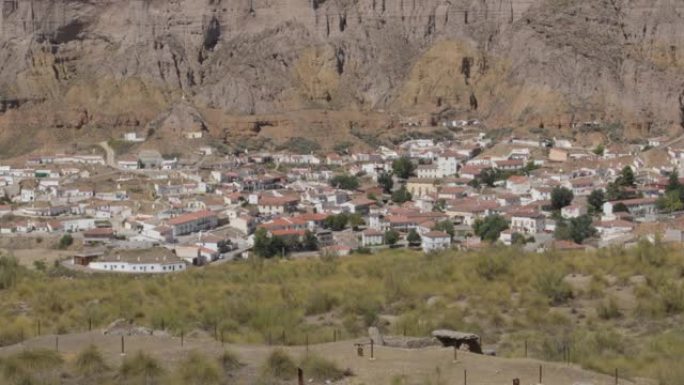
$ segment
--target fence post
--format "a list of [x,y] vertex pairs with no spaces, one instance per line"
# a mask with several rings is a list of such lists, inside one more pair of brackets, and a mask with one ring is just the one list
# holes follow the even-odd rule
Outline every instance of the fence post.
[[539,366],[539,384],[543,384],[543,368],[541,364]]
[[92,331],[92,318],[89,318],[88,323],[89,321],[89,331]]
[[305,335],[306,352],[306,353],[308,357],[309,351],[309,336],[307,332]]
[[618,368],[615,368],[615,385],[618,385],[619,383],[619,377]]
[[372,338],[370,341],[370,360],[374,360],[375,359],[374,354],[374,341]]
[[56,335],[55,338],[55,348],[56,352],[59,352],[59,335]]
[[453,362],[456,363],[458,359],[458,349],[455,345],[453,348],[454,351],[453,356]]
[[464,385],[467,385],[467,371],[468,370],[464,369]]
[[124,338],[125,338],[122,334],[121,339],[121,356],[125,356],[125,342]]
[[301,368],[297,368],[298,374],[298,385],[304,385],[304,379],[303,370]]
[[181,330],[181,347],[185,346],[184,345],[184,332],[185,331]]
[[524,344],[524,350],[525,358],[529,357],[528,356],[528,341],[529,340],[525,339]]
[[220,336],[222,347],[226,346],[225,345],[224,335],[224,331],[222,329],[220,332]]

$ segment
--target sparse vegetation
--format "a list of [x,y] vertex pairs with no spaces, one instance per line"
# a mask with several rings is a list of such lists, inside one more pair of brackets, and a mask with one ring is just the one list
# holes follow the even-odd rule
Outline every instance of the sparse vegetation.
[[[216,326],[227,342],[264,343],[271,337],[286,344],[304,344],[306,337],[311,344],[330,341],[333,328],[341,328],[345,336],[364,336],[369,325],[379,325],[388,333],[427,336],[432,329],[444,327],[480,333],[485,343],[499,343],[498,355],[519,357],[523,339],[530,339],[530,355],[544,359],[563,360],[562,347],[572,342],[573,352],[571,360],[591,369],[610,372],[616,367],[630,367],[635,375],[672,380],[675,375],[666,366],[674,364],[677,351],[684,355],[684,330],[675,322],[684,312],[684,293],[681,270],[684,255],[661,244],[642,241],[633,250],[610,248],[592,252],[572,252],[524,253],[518,249],[492,247],[477,253],[446,252],[427,254],[395,249],[376,254],[312,260],[271,261],[258,258],[172,276],[138,277],[111,275],[73,276],[63,280],[60,271],[49,265],[46,272],[22,268],[7,258],[0,259],[1,276],[13,276],[0,292],[0,344],[11,344],[33,335],[37,320],[41,320],[43,330],[70,332],[87,330],[89,318],[97,328],[122,317],[142,326],[163,327],[172,334],[198,329],[211,333]],[[38,372],[48,375],[69,370],[74,378],[85,379],[97,370],[130,383],[172,383],[183,375],[179,369],[166,370],[152,356],[131,354],[120,368],[105,369],[97,351],[85,348],[72,362],[61,363],[46,356],[46,366]],[[13,384],[28,376],[37,376],[15,357],[1,359],[2,382]],[[213,379],[217,368],[221,376],[240,365],[236,357],[201,357],[203,372]],[[268,365],[270,372],[290,379],[298,361],[276,353]],[[322,314],[340,321],[336,326],[308,320]],[[594,277],[586,288],[574,285],[572,276]],[[381,322],[386,313],[396,319],[388,325]],[[32,311],[17,315],[18,308],[28,308]],[[441,298],[428,306],[425,298]],[[608,294],[621,287],[620,297]],[[203,290],[192,290],[199,284]]]
[[66,234],[62,236],[59,241],[59,248],[61,249],[65,249],[72,245],[74,240],[73,241],[73,237],[69,234]]
[[315,354],[308,354],[302,361],[300,366],[303,370],[307,377],[317,381],[325,382],[326,381],[337,381],[342,379],[347,376],[351,375],[350,371],[341,369],[335,363]]
[[311,154],[320,150],[321,149],[320,144],[312,140],[300,137],[293,137],[281,145],[276,148],[280,151],[285,150],[297,154]]
[[275,349],[268,357],[263,367],[263,375],[285,381],[294,379],[297,375],[297,366],[294,360],[282,349]]

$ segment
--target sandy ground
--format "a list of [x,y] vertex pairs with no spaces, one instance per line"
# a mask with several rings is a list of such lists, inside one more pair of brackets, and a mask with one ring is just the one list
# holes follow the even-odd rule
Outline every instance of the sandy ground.
[[48,266],[57,261],[67,258],[74,253],[67,250],[41,249],[11,249],[13,250],[0,249],[1,252],[13,255],[16,257],[20,264],[29,268],[34,268],[34,262],[40,260],[45,261]]
[[[530,359],[509,359],[458,352],[458,360],[454,361],[453,349],[437,347],[418,349],[406,349],[383,347],[375,347],[375,359],[371,360],[368,346],[364,357],[357,356],[353,340],[310,346],[309,351],[334,361],[341,367],[351,369],[355,375],[343,382],[347,384],[390,384],[395,376],[406,376],[408,383],[438,383],[448,385],[459,385],[468,384],[479,385],[512,384],[513,378],[519,378],[522,385],[539,384],[539,369],[542,365],[543,383],[557,385],[576,385],[581,384],[612,385],[616,382],[613,377],[586,371],[571,365],[542,362]],[[235,352],[247,367],[237,383],[254,383],[253,376],[274,347],[224,344],[210,339],[185,339],[182,348],[180,338],[168,337],[125,337],[125,349],[128,355],[141,350],[156,357],[168,366],[193,350],[216,356],[225,348]],[[16,345],[0,349],[0,356],[28,348],[39,348],[58,349],[68,360],[72,360],[78,352],[90,344],[95,344],[112,364],[118,365],[124,357],[121,353],[121,337],[104,335],[98,331],[60,336],[44,336]],[[306,347],[285,347],[294,358],[306,354]],[[620,379],[618,384],[644,384],[648,382],[636,382]]]

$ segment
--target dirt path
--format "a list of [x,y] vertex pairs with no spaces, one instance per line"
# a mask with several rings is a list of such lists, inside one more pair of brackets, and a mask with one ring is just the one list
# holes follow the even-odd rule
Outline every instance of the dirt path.
[[[405,349],[382,347],[375,347],[375,359],[370,361],[368,347],[365,357],[357,357],[353,340],[310,346],[309,351],[334,361],[341,367],[351,369],[355,375],[344,382],[350,384],[390,384],[396,376],[406,376],[410,383],[434,383],[439,379],[443,385],[464,385],[464,371],[467,371],[467,384],[478,385],[497,385],[512,384],[513,378],[519,378],[522,385],[539,383],[539,366],[543,368],[543,383],[557,385],[572,385],[579,384],[614,385],[613,377],[582,370],[576,366],[542,362],[530,359],[507,359],[459,352],[458,360],[454,362],[452,349],[437,347],[418,349]],[[193,339],[185,338],[182,348],[180,338],[166,337],[125,337],[124,343],[127,354],[142,350],[156,357],[166,365],[170,366],[189,352],[195,350],[218,356],[225,348],[235,352],[247,367],[237,383],[254,383],[253,377],[274,347],[264,346],[226,344],[223,348],[220,342],[205,338]],[[104,336],[100,331],[80,334],[60,335],[58,341],[54,335],[41,337],[16,345],[0,349],[0,356],[28,348],[39,348],[58,349],[68,360],[72,360],[78,352],[90,344],[95,344],[112,364],[117,365],[122,361],[120,336]],[[284,347],[295,359],[306,354],[306,347]],[[620,379],[620,384],[646,384],[647,382],[633,382]]]
[[115,152],[109,145],[106,141],[104,141],[97,144],[105,151],[106,155],[106,163],[109,167],[116,168],[117,168],[117,166],[115,160]]

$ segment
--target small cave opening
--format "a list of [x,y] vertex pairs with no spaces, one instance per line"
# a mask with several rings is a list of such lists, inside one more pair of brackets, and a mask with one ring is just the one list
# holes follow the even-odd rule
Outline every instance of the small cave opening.
[[210,22],[205,31],[204,36],[203,46],[206,51],[213,51],[220,39],[221,35],[221,25],[216,17],[212,17]]

